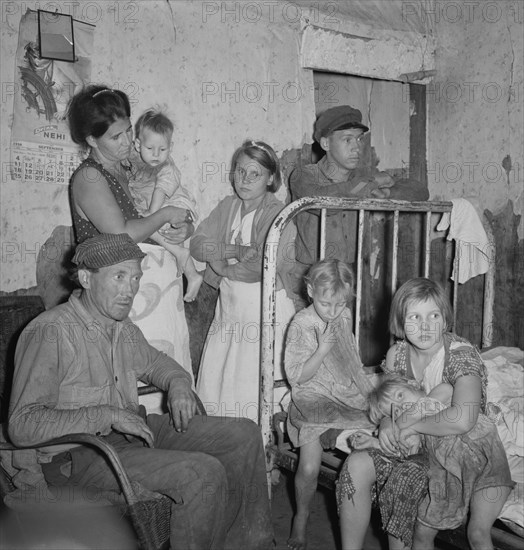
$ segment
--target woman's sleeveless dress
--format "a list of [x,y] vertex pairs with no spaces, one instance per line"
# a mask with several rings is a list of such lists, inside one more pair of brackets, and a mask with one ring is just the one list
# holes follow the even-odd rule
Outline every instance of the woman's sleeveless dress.
[[[177,361],[193,376],[189,349],[189,334],[184,310],[182,279],[179,275],[175,258],[161,246],[148,239],[142,243],[138,243],[143,252],[147,254],[142,263],[143,276],[129,318],[141,329],[149,343]],[[102,175],[105,179],[120,208],[125,220],[136,219],[140,217],[131,199],[117,180],[102,165],[88,157],[77,169],[75,173],[86,166]],[[77,212],[72,192],[70,192],[72,218],[77,244],[100,233],[96,227]],[[160,399],[154,395],[141,399],[150,412],[160,412]]]

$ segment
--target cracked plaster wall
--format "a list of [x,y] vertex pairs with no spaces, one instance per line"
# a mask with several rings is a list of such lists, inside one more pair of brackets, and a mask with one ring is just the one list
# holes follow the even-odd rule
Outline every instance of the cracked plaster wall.
[[[239,9],[240,3],[232,2],[233,11],[223,12],[219,2],[155,1],[94,1],[78,0],[74,2],[2,2],[1,37],[1,79],[3,84],[12,83],[20,17],[27,8],[59,9],[96,25],[91,80],[123,89],[131,96],[133,119],[143,110],[154,104],[166,105],[176,125],[173,154],[182,172],[183,180],[195,193],[202,215],[207,215],[221,197],[233,192],[228,180],[229,161],[236,147],[249,138],[266,140],[280,155],[287,149],[300,148],[303,142],[310,140],[314,117],[314,97],[312,72],[301,69],[298,62],[300,42],[299,27],[276,11],[270,22],[265,12],[259,22]],[[35,264],[38,250],[56,225],[71,225],[66,186],[12,182],[6,169],[10,155],[10,125],[13,107],[13,95],[6,94],[1,103],[1,158],[4,168],[1,186],[2,264],[0,290],[8,292],[35,285]],[[285,198],[285,188],[278,193],[281,199]]]
[[[522,216],[524,181],[523,153],[524,149],[523,79],[524,57],[523,53],[524,31],[523,27],[524,5],[521,1],[503,0],[497,2],[483,2],[469,3],[469,10],[463,2],[462,11],[443,11],[444,1],[436,4],[441,7],[431,16],[435,19],[436,63],[437,76],[428,86],[428,182],[432,198],[470,197],[474,199],[482,210],[487,209],[496,214],[504,210],[510,200],[515,215]],[[524,224],[521,216],[518,231],[519,240],[524,238]]]
[[[481,10],[479,16],[471,12],[472,1],[457,21],[444,2],[434,2],[441,15],[423,14],[424,2],[396,3],[409,9],[399,21],[410,23],[408,16],[416,19],[417,32],[424,21],[428,30],[424,39],[408,30],[409,40],[399,40],[399,31],[375,30],[365,21],[357,24],[340,17],[293,18],[289,12],[248,13],[242,10],[242,2],[230,2],[233,10],[225,13],[221,2],[151,1],[79,1],[51,3],[67,13],[96,24],[92,80],[124,88],[131,96],[134,115],[155,103],[167,104],[178,129],[174,137],[174,154],[186,182],[196,194],[203,215],[207,214],[220,198],[231,192],[227,177],[228,162],[234,150],[245,138],[265,139],[280,153],[310,143],[314,114],[314,87],[312,71],[300,67],[305,61],[303,35],[320,33],[313,28],[301,33],[309,23],[325,24],[321,37],[328,49],[335,46],[343,32],[359,46],[362,57],[342,66],[323,68],[394,79],[407,70],[438,69],[433,83],[438,93],[428,95],[428,162],[431,197],[476,196],[481,207],[501,212],[510,200],[516,214],[522,213],[522,158],[523,140],[522,117],[522,3],[511,0],[497,2],[502,16]],[[0,290],[10,291],[35,285],[36,251],[57,224],[71,224],[66,187],[13,182],[3,168],[1,187],[2,255]],[[1,43],[3,91],[13,80],[15,54],[21,10],[48,6],[49,2],[2,2]],[[2,94],[1,159],[4,168],[9,159],[10,128],[6,122],[12,113],[12,95]],[[374,74],[375,59],[361,37],[367,33],[375,56],[382,51],[379,66],[392,73]],[[83,9],[89,5],[97,20],[82,17]],[[513,168],[506,174],[501,160],[509,156]],[[341,57],[324,55],[324,63],[341,63]],[[375,39],[386,40],[391,47],[383,48]],[[360,62],[367,58],[371,68]],[[403,54],[409,63],[399,62]],[[466,3],[454,0],[455,7]],[[518,232],[522,240],[522,220]]]

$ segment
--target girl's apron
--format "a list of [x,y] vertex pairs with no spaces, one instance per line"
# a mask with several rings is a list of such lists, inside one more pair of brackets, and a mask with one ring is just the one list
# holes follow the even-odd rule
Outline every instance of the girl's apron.
[[[249,283],[232,280],[224,277],[220,284],[220,291],[213,320],[205,344],[198,377],[197,392],[204,404],[209,415],[220,416],[245,417],[258,422],[261,330],[261,282]],[[277,326],[275,344],[277,357],[282,356],[285,329],[295,312],[293,303],[287,296],[284,290],[279,290],[276,297],[277,315]],[[249,213],[241,219],[240,208],[232,226],[231,244],[251,245],[251,234],[255,211]],[[275,364],[275,377],[283,378],[282,361]],[[229,260],[231,264],[237,260]]]

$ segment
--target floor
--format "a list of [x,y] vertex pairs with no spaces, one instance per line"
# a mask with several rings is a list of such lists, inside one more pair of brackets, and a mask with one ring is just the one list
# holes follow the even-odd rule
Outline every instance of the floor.
[[[41,516],[41,510],[23,527],[4,510],[0,510],[0,549],[9,550],[137,550],[133,531],[125,521],[109,508],[94,508],[83,511],[81,519],[78,524],[73,521],[64,521],[65,516],[61,516],[58,525]],[[313,501],[308,531],[308,550],[341,550],[334,494],[326,489],[319,487]],[[288,550],[286,542],[289,535],[293,513],[293,477],[289,474],[282,474],[277,484],[273,486],[272,497],[272,512],[276,543],[276,550]],[[378,531],[376,517],[374,525],[368,532],[364,546],[364,550],[387,550],[387,544],[379,540],[375,533]]]
[[[338,523],[334,493],[322,487],[319,487],[313,500],[308,530],[308,543],[307,550],[341,550]],[[289,550],[286,543],[290,530],[293,511],[293,479],[291,473],[281,474],[279,483],[273,487],[272,510],[274,528],[277,545],[275,550]],[[374,512],[372,516],[372,521],[365,540],[363,550],[388,550],[387,539],[381,532],[379,515]],[[467,547],[467,543],[463,541],[454,546],[437,539],[433,550],[454,550]]]
[[[338,523],[334,493],[320,486],[313,500],[308,529],[308,545],[307,550],[341,550]],[[291,474],[281,474],[278,484],[272,487],[272,511],[276,542],[276,550],[288,550],[286,542],[290,531],[293,513],[293,479]],[[381,547],[381,543],[371,528],[367,535],[365,543],[365,550],[385,550],[387,545]]]
[[[2,527],[0,531],[0,548],[8,550],[78,550],[82,549],[111,550],[136,550],[134,535],[129,526],[107,508],[102,511],[98,508],[83,510],[81,521],[77,523],[73,520],[63,521],[64,515],[59,527],[53,520],[42,517],[40,509],[35,517],[28,518],[29,529],[21,527],[13,516],[7,515],[5,509],[0,520]],[[312,507],[309,527],[308,550],[340,550],[338,531],[338,524],[333,493],[320,487],[315,496]],[[290,474],[282,474],[277,485],[273,486],[272,497],[272,511],[276,542],[276,550],[288,550],[286,542],[289,535],[293,513],[292,497],[293,491],[293,480]],[[369,550],[382,550],[375,538],[369,536],[365,548]]]

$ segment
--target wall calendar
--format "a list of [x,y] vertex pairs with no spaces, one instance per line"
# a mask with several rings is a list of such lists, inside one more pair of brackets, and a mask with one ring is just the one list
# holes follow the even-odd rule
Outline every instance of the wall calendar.
[[[40,52],[37,11],[27,10],[20,22],[19,38],[16,55],[14,99],[14,112],[11,139],[11,160],[10,169],[12,179],[17,181],[51,184],[67,185],[74,170],[80,164],[82,157],[77,145],[72,142],[65,117],[68,102],[73,95],[83,87],[90,80],[94,26],[73,19],[75,46],[75,58],[73,62],[62,61],[40,57]],[[54,17],[50,12],[48,17]]]

